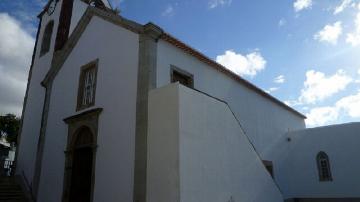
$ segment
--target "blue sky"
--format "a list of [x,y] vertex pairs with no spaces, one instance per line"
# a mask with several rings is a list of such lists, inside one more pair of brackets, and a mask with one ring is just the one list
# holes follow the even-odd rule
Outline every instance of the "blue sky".
[[[360,0],[280,0],[276,1],[264,0],[199,0],[195,1],[135,0],[111,0],[112,6],[121,8],[121,15],[127,18],[144,24],[150,21],[160,26],[166,31],[232,70],[309,117],[307,123],[309,127],[338,123],[360,121]],[[5,21],[13,21],[24,40],[30,36],[32,41],[36,32],[37,15],[46,1],[42,0],[0,0],[0,31],[6,25]],[[12,112],[19,113],[26,82],[26,73],[32,48],[24,53],[24,61],[16,66],[25,66],[15,75],[18,83],[16,102],[8,103],[0,99],[0,113]],[[5,64],[0,64],[0,75],[11,74],[12,65],[11,61]],[[8,57],[2,49],[0,40],[0,59]],[[5,94],[5,89],[0,87],[0,95]],[[26,49],[18,45],[14,47]]]

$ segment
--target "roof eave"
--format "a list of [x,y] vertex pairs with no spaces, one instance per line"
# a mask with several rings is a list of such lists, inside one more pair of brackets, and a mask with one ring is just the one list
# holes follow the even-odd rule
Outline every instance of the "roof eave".
[[304,119],[308,118],[307,117],[301,113],[294,109],[284,103],[261,89],[228,69],[222,65],[211,59],[205,55],[188,45],[176,38],[169,34],[164,32],[160,39],[162,39],[178,48],[179,48],[191,55],[211,66],[240,82],[249,88],[268,99],[298,116],[299,116]]

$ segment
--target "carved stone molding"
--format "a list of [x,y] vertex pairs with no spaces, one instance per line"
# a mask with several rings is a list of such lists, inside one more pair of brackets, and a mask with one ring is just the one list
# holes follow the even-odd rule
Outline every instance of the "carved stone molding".
[[[68,126],[68,134],[66,150],[64,151],[65,157],[64,181],[63,194],[62,202],[68,202],[70,198],[70,192],[72,176],[72,172],[74,160],[74,154],[76,149],[83,148],[92,148],[92,158],[93,156],[92,165],[91,193],[91,201],[93,201],[93,196],[95,180],[96,151],[98,146],[97,144],[98,128],[98,124],[99,116],[103,109],[101,108],[96,108],[64,119],[64,121]],[[85,129],[88,130],[91,136],[80,140],[81,144],[78,144],[81,132]]]

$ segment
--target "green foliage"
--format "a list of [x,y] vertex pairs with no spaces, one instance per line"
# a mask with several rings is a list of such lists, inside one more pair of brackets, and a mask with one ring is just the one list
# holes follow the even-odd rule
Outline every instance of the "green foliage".
[[7,114],[3,116],[0,116],[0,132],[3,136],[4,134],[6,139],[9,143],[15,143],[17,142],[17,138],[20,126],[20,118],[18,118],[13,114]]

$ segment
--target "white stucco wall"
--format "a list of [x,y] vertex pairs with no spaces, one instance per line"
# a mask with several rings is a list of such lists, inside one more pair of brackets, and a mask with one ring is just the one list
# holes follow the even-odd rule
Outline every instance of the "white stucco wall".
[[[305,128],[304,120],[300,117],[260,95],[253,90],[246,87],[242,84],[192,56],[164,41],[160,40],[158,43],[157,66],[157,86],[160,87],[170,83],[170,72],[171,64],[194,75],[194,88],[226,101],[244,127],[245,131],[255,146],[262,159],[267,160],[277,161],[278,152],[276,147],[278,139],[284,136],[284,134],[290,130],[302,129]],[[276,162],[274,163],[275,174],[277,169]]]
[[[336,125],[324,127],[302,130],[289,133],[287,136],[291,138],[291,142],[286,142],[288,150],[286,154],[287,158],[280,170],[281,174],[280,183],[284,185],[284,190],[287,198],[360,198],[360,176],[359,172],[360,168],[360,149],[359,145],[360,139],[360,123],[349,123],[351,124]],[[329,182],[320,182],[319,179],[316,157],[321,150],[328,155],[330,162],[333,181]]]
[[226,104],[198,92],[177,84],[173,84],[151,91],[149,98],[149,116],[148,157],[148,202],[167,202],[171,201],[192,202],[206,201],[211,202],[218,202],[239,201],[244,202],[283,201],[282,195],[246,137],[236,119]]
[[[39,40],[36,49],[35,59],[28,91],[28,96],[26,106],[24,113],[23,125],[17,160],[17,174],[24,175],[31,184],[33,180],[35,162],[38,142],[40,131],[41,120],[45,91],[41,84],[46,74],[50,68],[58,25],[58,18],[60,14],[62,0],[60,0],[56,9],[51,16],[44,14],[41,21],[41,29],[39,35]],[[51,41],[50,51],[44,55],[40,57],[40,52],[45,26],[52,20],[54,20],[54,24]]]
[[153,90],[149,93],[148,114],[148,118],[149,122],[148,127],[148,150],[147,173],[147,202],[180,202],[180,194],[179,185],[180,181],[179,176],[179,93],[176,85],[168,86],[159,89]]
[[66,142],[68,133],[68,128],[63,119],[85,111],[76,112],[76,104],[80,67],[98,58],[99,60],[95,106],[90,108],[104,108],[99,118],[98,145],[96,156],[94,202],[110,201],[132,201],[133,191],[134,147],[137,79],[139,39],[138,35],[94,16],[88,26],[56,77],[53,84],[48,120],[40,188],[39,202],[52,202],[61,201],[63,187],[63,183]]

